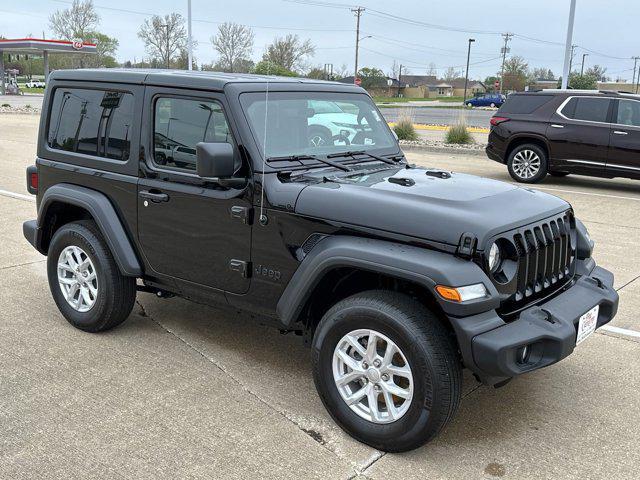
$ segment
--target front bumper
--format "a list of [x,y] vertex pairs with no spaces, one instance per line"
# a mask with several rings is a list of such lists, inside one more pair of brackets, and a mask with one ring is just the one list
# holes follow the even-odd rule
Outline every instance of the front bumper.
[[[524,373],[542,368],[557,362],[571,354],[575,348],[578,322],[581,316],[597,305],[599,309],[597,328],[611,321],[617,312],[618,304],[618,294],[613,288],[613,276],[609,271],[594,266],[589,273],[578,277],[573,285],[546,302],[529,308],[521,312],[518,318],[507,323],[494,311],[462,318],[449,318],[456,332],[465,365],[477,375],[484,384],[496,384]],[[519,354],[526,345],[529,349],[529,353],[525,361],[519,361]]]

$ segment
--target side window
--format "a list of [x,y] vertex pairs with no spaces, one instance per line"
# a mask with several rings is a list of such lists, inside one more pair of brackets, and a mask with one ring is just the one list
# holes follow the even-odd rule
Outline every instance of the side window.
[[165,97],[156,99],[155,106],[154,135],[154,160],[156,164],[193,171],[196,169],[196,144],[200,142],[221,143],[234,143],[221,105],[213,101]]
[[568,118],[578,120],[598,122],[607,122],[608,111],[611,100],[604,98],[580,97],[574,97],[566,104],[562,111],[563,114]]
[[50,148],[124,161],[129,159],[131,130],[133,119],[134,103],[133,94],[123,92],[102,90],[57,88],[54,93],[47,139]]
[[614,123],[622,125],[635,126],[640,126],[640,102],[629,100],[619,100],[617,115],[617,117]]

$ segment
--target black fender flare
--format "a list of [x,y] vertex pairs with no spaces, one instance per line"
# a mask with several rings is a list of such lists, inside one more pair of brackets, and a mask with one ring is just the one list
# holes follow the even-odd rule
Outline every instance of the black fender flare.
[[[482,269],[473,262],[439,251],[382,240],[348,236],[330,236],[321,240],[303,260],[294,274],[279,300],[276,309],[277,316],[287,328],[295,322],[314,289],[326,273],[336,268],[349,267],[380,273],[419,284],[432,292],[446,314],[458,316],[465,316],[497,308],[499,304],[499,294]],[[448,301],[439,297],[434,291],[435,285],[462,286],[483,282],[489,293],[489,297],[462,304]]]
[[[48,209],[54,201],[69,204],[85,209],[95,221],[113,255],[120,270],[123,275],[137,277],[142,276],[142,269],[135,251],[113,206],[107,197],[99,192],[85,187],[62,183],[50,187],[45,192],[39,205],[37,228],[41,233]],[[36,248],[44,254],[41,235],[37,235],[37,243]]]

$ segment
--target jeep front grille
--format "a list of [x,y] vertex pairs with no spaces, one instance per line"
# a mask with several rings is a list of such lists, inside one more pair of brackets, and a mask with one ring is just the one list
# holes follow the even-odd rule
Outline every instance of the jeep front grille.
[[511,241],[515,248],[516,254],[514,259],[517,264],[516,276],[512,285],[512,294],[503,305],[503,310],[510,311],[517,310],[534,301],[547,296],[566,285],[574,275],[575,269],[575,249],[576,245],[575,222],[570,211],[564,214],[511,232],[503,237]]

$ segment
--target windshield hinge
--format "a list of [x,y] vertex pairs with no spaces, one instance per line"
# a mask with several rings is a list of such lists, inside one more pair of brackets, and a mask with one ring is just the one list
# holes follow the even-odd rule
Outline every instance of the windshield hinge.
[[477,238],[473,233],[466,232],[461,235],[458,246],[456,254],[460,257],[465,258],[472,258],[475,251],[477,242]]

